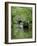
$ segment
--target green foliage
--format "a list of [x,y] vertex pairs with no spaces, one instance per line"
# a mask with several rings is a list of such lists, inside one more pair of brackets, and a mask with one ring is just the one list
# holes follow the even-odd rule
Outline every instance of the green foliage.
[[[11,15],[14,16],[16,16],[18,17],[19,15],[21,19],[22,17],[22,20],[26,20],[26,21],[30,20],[28,21],[32,20],[32,8],[30,7],[12,7],[11,11]],[[15,19],[17,18],[15,17]]]
[[[32,36],[32,29],[29,30],[29,32],[25,32],[21,31],[17,28],[16,27],[17,24],[13,24],[16,23],[17,23],[18,19],[18,18],[22,20],[23,21],[32,21],[32,8],[30,7],[11,7],[11,38],[15,39],[18,38],[31,38]],[[30,30],[31,30],[31,31],[30,32]]]

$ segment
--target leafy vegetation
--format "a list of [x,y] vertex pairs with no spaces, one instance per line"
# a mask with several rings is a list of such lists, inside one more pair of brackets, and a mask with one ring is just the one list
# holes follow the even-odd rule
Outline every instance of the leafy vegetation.
[[[22,20],[22,23],[23,21],[29,21],[29,22],[32,21],[32,8],[31,7],[11,7],[11,37],[12,39],[20,39],[20,38],[22,39],[22,38],[32,38],[32,23],[31,23],[31,26],[29,26],[28,32],[24,32],[23,29],[19,29],[19,28],[17,28],[18,25],[17,22],[18,20]],[[30,23],[29,24],[30,25]],[[30,28],[31,27],[31,28]]]

